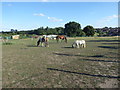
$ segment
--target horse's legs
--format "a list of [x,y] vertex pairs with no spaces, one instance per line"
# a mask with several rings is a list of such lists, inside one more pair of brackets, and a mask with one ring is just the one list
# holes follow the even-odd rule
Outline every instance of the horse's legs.
[[78,44],[76,44],[77,48],[79,48],[80,44],[76,43]]
[[47,42],[44,42],[46,48],[47,45]]
[[85,47],[84,46],[84,44],[81,44],[81,48]]
[[43,42],[40,42],[40,46],[42,47],[43,46]]
[[58,44],[59,39],[57,38],[56,39]]
[[79,48],[79,45],[77,45],[77,48]]
[[86,47],[86,43],[84,43],[84,49]]
[[61,39],[61,43],[63,40],[65,39]]
[[67,43],[67,39],[65,39],[66,44]]
[[66,43],[67,43],[67,38],[66,37],[64,38]]
[[37,45],[38,47],[40,43],[40,42],[38,40]]
[[49,46],[48,42],[45,42],[45,47],[49,47]]
[[44,45],[42,41],[41,44],[42,48]]
[[41,43],[40,41],[40,45],[41,47]]

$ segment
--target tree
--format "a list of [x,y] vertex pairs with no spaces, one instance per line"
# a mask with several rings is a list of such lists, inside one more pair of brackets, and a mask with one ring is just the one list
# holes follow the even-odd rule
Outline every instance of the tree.
[[16,32],[17,34],[17,29],[13,30],[15,29],[11,29],[11,32],[15,34]]
[[90,25],[86,26],[83,30],[85,32],[86,36],[93,36],[95,33],[95,29],[91,26]]
[[47,34],[47,32],[50,28],[47,26],[44,30],[46,32]]
[[35,31],[34,29],[34,34],[39,35],[40,35],[40,31],[36,29]]
[[14,29],[11,29],[11,32],[14,32]]
[[47,35],[53,34],[57,34],[57,33],[56,29],[52,28],[49,28],[47,32]]
[[70,22],[66,24],[65,25],[64,34],[68,36],[77,36],[81,29],[81,25],[79,23],[75,22]]
[[56,30],[58,35],[60,35],[64,34],[64,28],[62,27],[56,27],[55,30]]

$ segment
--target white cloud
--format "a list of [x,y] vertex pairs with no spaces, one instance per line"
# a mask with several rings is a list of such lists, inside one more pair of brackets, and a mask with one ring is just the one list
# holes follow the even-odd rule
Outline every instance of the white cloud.
[[101,27],[102,26],[106,26],[110,25],[114,23],[114,25],[116,25],[117,27],[118,22],[117,21],[119,17],[120,19],[120,15],[111,15],[113,16],[109,16],[102,18],[100,21],[99,19],[95,25],[96,26]]
[[32,14],[35,16],[44,16],[48,19],[53,22],[60,22],[64,20],[60,19],[59,19],[55,17],[51,17],[47,16],[42,13],[36,14],[38,13]]
[[53,22],[59,22],[64,20],[53,17],[48,17],[49,20]]
[[39,14],[32,14],[35,16],[45,16],[45,15],[41,13]]
[[120,17],[120,15],[111,15],[113,16],[109,16],[103,19],[102,21],[104,22],[108,22],[112,20]]

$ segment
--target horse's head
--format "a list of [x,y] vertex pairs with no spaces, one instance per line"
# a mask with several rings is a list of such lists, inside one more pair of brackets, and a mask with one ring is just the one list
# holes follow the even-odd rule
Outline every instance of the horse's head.
[[47,43],[49,40],[49,38],[47,37],[45,39]]

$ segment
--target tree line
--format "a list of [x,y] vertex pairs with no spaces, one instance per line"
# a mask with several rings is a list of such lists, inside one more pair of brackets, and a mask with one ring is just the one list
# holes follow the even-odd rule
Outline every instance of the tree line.
[[24,31],[25,30],[20,31],[12,29],[11,30],[10,32],[1,32],[4,34],[13,34],[11,35],[16,34],[23,34],[34,35],[32,34],[39,35],[48,35],[52,34],[59,35],[66,35],[71,37],[80,36],[93,36],[95,33],[95,29],[91,26],[86,26],[85,29],[84,27],[82,31],[81,26],[79,23],[73,21],[68,23],[67,22],[64,26],[66,27],[57,27],[53,28],[45,27],[46,28],[42,27],[38,28],[37,29]]

